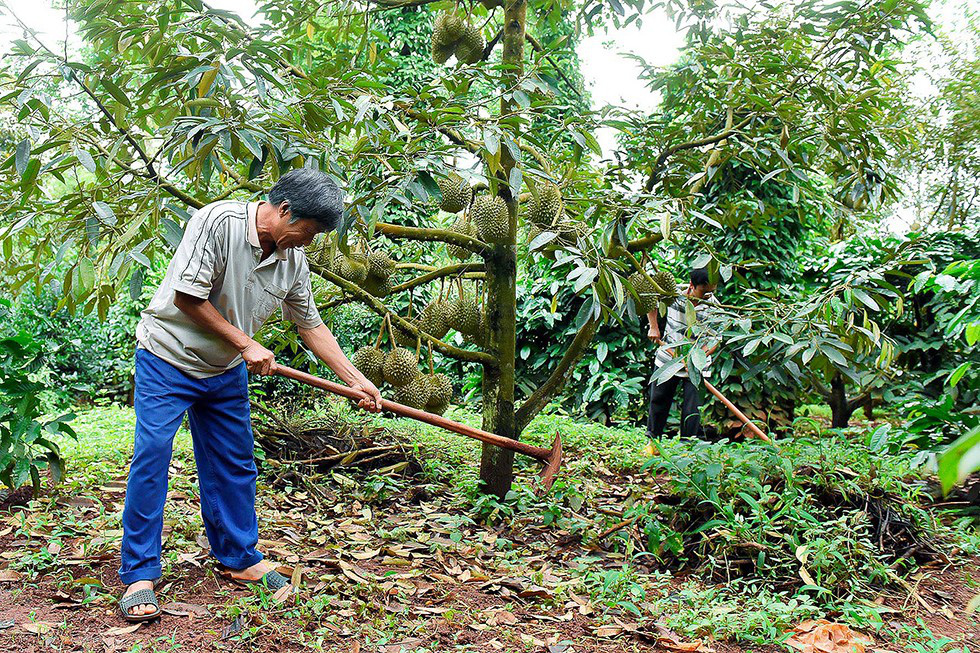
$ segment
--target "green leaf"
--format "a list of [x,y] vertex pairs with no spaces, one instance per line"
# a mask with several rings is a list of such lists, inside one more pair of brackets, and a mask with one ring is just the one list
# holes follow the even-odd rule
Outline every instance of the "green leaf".
[[946,451],[938,458],[938,473],[944,495],[949,493],[954,485],[961,482],[974,471],[980,468],[980,426],[972,429],[952,443]]
[[111,226],[117,224],[117,219],[111,207],[103,201],[95,201],[93,204],[93,208],[99,217],[101,221],[107,225]]
[[948,376],[947,382],[951,387],[955,387],[965,374],[971,368],[971,364],[968,360],[959,366]]
[[17,145],[15,155],[15,168],[19,176],[23,177],[29,161],[31,150],[31,144],[29,139],[25,138]]
[[872,299],[867,293],[860,289],[856,288],[851,288],[852,294],[856,297],[869,308],[874,311],[876,311],[880,308],[877,302]]
[[488,153],[492,156],[497,154],[499,150],[500,138],[497,133],[486,128],[483,133],[485,147]]
[[696,346],[691,349],[690,356],[690,361],[694,368],[702,372],[707,366],[707,355],[703,348]]
[[81,165],[89,172],[94,174],[97,169],[96,163],[90,153],[82,149],[77,149],[75,152],[76,157]]
[[102,85],[111,96],[126,107],[131,108],[131,103],[124,91],[120,88],[107,76],[103,76],[100,81]]

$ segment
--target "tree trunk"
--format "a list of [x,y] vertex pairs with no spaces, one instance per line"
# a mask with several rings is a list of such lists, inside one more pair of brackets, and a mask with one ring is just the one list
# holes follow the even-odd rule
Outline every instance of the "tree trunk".
[[841,375],[837,372],[831,381],[831,392],[828,399],[828,403],[832,412],[832,428],[844,428],[848,427],[850,417],[855,409],[847,400],[845,384]]
[[[484,366],[483,391],[483,429],[507,437],[518,439],[515,414],[516,302],[516,238],[519,188],[509,188],[510,171],[517,165],[508,147],[501,143],[498,194],[507,202],[509,217],[509,235],[505,243],[497,244],[485,255],[486,267],[487,313],[490,345],[497,358],[495,363]],[[505,89],[512,87],[523,74],[523,49],[525,40],[526,0],[506,0],[502,44],[502,61],[507,68],[502,75],[501,86]],[[514,452],[484,444],[482,453],[480,475],[484,491],[504,498],[512,484]],[[501,98],[501,116],[513,111],[511,101]],[[516,142],[519,134],[511,134]]]

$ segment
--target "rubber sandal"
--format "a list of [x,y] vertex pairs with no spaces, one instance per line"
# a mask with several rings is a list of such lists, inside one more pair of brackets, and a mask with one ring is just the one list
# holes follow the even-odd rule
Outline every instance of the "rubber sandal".
[[228,573],[228,570],[223,570],[221,575],[231,581],[242,586],[262,585],[274,592],[290,584],[290,580],[275,570],[271,570],[257,580],[248,580],[234,577]]
[[[130,622],[144,622],[156,619],[160,617],[162,613],[157,599],[153,590],[144,588],[136,591],[126,596],[120,598],[118,602],[119,608],[123,618]],[[155,611],[147,614],[132,614],[128,611],[135,606],[144,604],[148,604],[155,607]]]

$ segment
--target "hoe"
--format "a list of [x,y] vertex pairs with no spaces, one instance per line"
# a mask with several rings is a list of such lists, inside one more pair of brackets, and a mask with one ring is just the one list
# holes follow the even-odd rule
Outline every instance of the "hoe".
[[[560,435],[557,431],[551,449],[536,446],[491,433],[418,409],[382,398],[381,409],[399,416],[406,417],[429,424],[490,444],[526,455],[536,459],[544,464],[540,477],[543,488],[546,492],[553,483],[562,461],[562,443]],[[273,373],[357,401],[368,397],[364,392],[282,365],[273,365]]]

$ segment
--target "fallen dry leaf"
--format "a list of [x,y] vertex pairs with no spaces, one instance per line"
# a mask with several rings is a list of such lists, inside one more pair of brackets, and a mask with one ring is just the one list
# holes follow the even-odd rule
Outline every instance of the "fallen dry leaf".
[[0,582],[15,582],[23,579],[23,575],[19,572],[12,570],[7,569],[3,570],[0,570]]
[[135,632],[141,627],[142,623],[138,623],[129,626],[121,627],[114,627],[109,629],[105,631],[104,635],[121,635],[130,634]]
[[873,644],[873,640],[862,633],[853,630],[845,624],[833,623],[821,619],[802,622],[793,629],[790,637],[785,641],[786,645],[804,653],[865,653],[867,645]]
[[621,634],[624,630],[622,626],[616,625],[604,625],[596,628],[594,632],[599,637],[613,637]]
[[21,627],[26,631],[35,634],[46,634],[59,625],[58,623],[43,621],[39,621],[21,624]]
[[161,606],[161,611],[172,616],[189,616],[202,617],[209,616],[210,612],[205,606],[190,603],[178,602],[170,602]]

